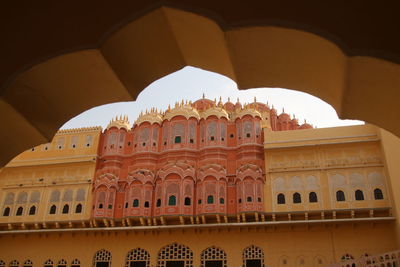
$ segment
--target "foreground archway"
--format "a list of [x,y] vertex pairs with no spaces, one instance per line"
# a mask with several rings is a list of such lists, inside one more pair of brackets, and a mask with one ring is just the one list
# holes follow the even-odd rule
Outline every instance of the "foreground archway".
[[[65,121],[87,109],[106,103],[135,99],[139,92],[156,79],[189,65],[220,73],[234,79],[240,88],[251,88],[265,86],[291,88],[309,93],[322,99],[331,104],[342,118],[358,119],[376,124],[396,134],[400,135],[400,125],[394,123],[400,110],[397,104],[400,84],[400,66],[394,62],[397,57],[390,58],[393,62],[378,58],[373,58],[355,50],[346,51],[327,38],[315,34],[316,25],[304,31],[303,23],[294,21],[290,26],[267,26],[263,23],[255,23],[240,27],[223,27],[215,21],[215,17],[204,16],[205,12],[199,12],[199,7],[190,8],[191,12],[177,8],[157,6],[149,9],[142,6],[132,10],[141,11],[128,20],[116,27],[116,18],[92,37],[90,45],[78,45],[84,36],[76,36],[75,44],[60,50],[54,50],[57,44],[46,46],[51,53],[34,53],[21,61],[12,70],[4,68],[2,75],[2,93],[0,101],[0,122],[8,128],[0,133],[1,166],[22,151],[37,144],[47,142]],[[248,14],[237,6],[226,3],[235,14]],[[397,50],[388,45],[387,50],[395,54]],[[252,20],[250,12],[246,18]],[[213,9],[211,5],[202,8]]]

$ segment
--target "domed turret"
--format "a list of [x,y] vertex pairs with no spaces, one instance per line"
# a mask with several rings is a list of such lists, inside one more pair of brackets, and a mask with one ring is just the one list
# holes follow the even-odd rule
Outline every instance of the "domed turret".
[[230,99],[228,96],[228,101],[225,103],[224,108],[229,112],[233,112],[235,108],[235,106],[231,101],[230,103]]
[[284,108],[282,112],[278,117],[278,120],[281,122],[290,122],[291,120],[290,115],[286,113],[285,114]]
[[113,127],[117,127],[115,128],[120,129],[122,128],[127,130],[128,131],[131,127],[130,123],[129,122],[128,118],[126,115],[124,116],[121,115],[120,117],[116,116],[116,118],[111,120],[106,129],[108,130]]
[[305,119],[304,122],[299,128],[300,129],[313,129],[313,126],[307,123]]
[[200,111],[205,110],[208,108],[212,107],[214,104],[214,102],[212,100],[208,99],[206,99],[204,94],[203,93],[203,98],[198,100],[194,102],[192,106],[196,109]]

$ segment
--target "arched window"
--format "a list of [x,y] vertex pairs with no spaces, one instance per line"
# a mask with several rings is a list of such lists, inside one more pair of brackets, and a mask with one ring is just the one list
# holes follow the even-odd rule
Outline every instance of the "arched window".
[[48,259],[44,264],[44,267],[53,267],[54,264],[52,260]]
[[36,211],[36,206],[31,206],[29,210],[29,215],[35,215]]
[[[164,247],[159,251],[157,259],[157,267],[167,267],[172,266],[189,267],[193,267],[193,253],[188,246],[175,243],[173,243]],[[167,264],[174,261],[175,265],[169,264]]]
[[125,267],[137,267],[135,266],[142,267],[149,267],[150,265],[150,253],[145,250],[140,248],[136,248],[136,249],[129,251],[127,256],[126,259]]
[[191,198],[189,197],[185,197],[184,204],[184,205],[189,206],[191,205]]
[[207,204],[213,204],[214,202],[214,197],[211,195],[210,194],[207,198]]
[[301,203],[301,195],[300,194],[296,192],[296,193],[293,194],[293,203]]
[[66,204],[63,206],[62,213],[63,214],[68,214],[69,212],[69,206],[70,205]]
[[33,266],[33,262],[30,260],[26,260],[23,264],[23,266],[21,267],[32,267]]
[[93,267],[109,267],[111,264],[112,257],[111,252],[108,251],[104,249],[103,249],[96,252],[93,259]]
[[150,206],[149,201],[145,201],[144,206],[145,208],[149,208]]
[[78,203],[80,204],[76,205],[75,212],[76,213],[81,213],[82,211],[82,204]]
[[134,199],[133,202],[132,206],[135,207],[139,207],[139,199]]
[[253,201],[252,197],[248,196],[247,198],[247,202],[252,202]]
[[345,201],[345,195],[343,191],[339,190],[336,192],[336,200],[339,201]]
[[224,202],[224,198],[220,198],[219,201],[220,204],[224,204],[225,200]]
[[285,204],[285,195],[281,193],[279,195],[278,193],[277,200],[277,204]]
[[9,216],[10,214],[10,207],[6,207],[3,212],[3,216]]
[[23,207],[18,207],[18,208],[16,212],[16,216],[21,216],[23,213]]
[[314,192],[310,192],[309,195],[309,202],[312,203],[318,202],[318,198],[316,193]]
[[71,267],[80,267],[80,261],[78,259],[74,259],[71,264]]
[[364,200],[364,196],[363,191],[359,190],[356,190],[355,193],[355,199],[358,200]]
[[223,267],[227,267],[227,259],[225,251],[217,247],[212,246],[202,251],[201,256],[201,267],[216,266]]
[[383,194],[381,189],[377,188],[375,189],[374,190],[374,196],[375,200],[379,200],[383,199]]
[[98,209],[103,209],[104,206],[103,203],[101,203],[98,205]]
[[67,266],[67,262],[63,259],[59,261],[57,265],[57,267],[66,267]]
[[19,267],[19,262],[16,260],[14,260],[9,263],[9,267]]
[[172,195],[170,197],[169,195],[168,201],[168,205],[171,206],[175,206],[176,204],[176,196]]
[[161,199],[157,199],[156,204],[157,207],[160,207],[161,205]]
[[50,209],[49,214],[56,214],[57,207],[55,206],[57,205],[52,205]]
[[264,266],[264,253],[262,249],[253,245],[251,245],[243,250],[243,256],[242,254],[243,260],[243,267],[260,267]]

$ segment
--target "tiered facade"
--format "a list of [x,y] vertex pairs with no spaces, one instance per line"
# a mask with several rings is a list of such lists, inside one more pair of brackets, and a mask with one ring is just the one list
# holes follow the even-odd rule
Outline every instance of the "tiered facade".
[[233,215],[244,212],[264,212],[264,185],[265,181],[262,126],[275,130],[290,130],[312,127],[306,124],[299,126],[297,120],[284,113],[277,116],[276,110],[256,101],[243,106],[238,102],[234,104],[230,102],[225,103],[213,101],[204,98],[192,103],[183,101],[163,112],[153,109],[140,115],[132,129],[126,117],[115,118],[101,136],[98,168],[96,172],[94,187],[95,200],[93,217],[110,219],[170,216],[187,216],[212,214]]

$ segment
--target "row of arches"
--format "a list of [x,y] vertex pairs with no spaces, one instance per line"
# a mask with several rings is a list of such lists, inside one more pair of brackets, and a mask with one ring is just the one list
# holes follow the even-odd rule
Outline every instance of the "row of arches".
[[[358,201],[365,200],[364,193],[362,190],[358,189],[354,191],[354,199]],[[383,193],[381,189],[379,188],[375,188],[373,192],[374,198],[376,200],[380,200],[384,199]],[[346,201],[346,197],[344,192],[342,190],[338,190],[337,192],[336,190],[336,201]]]
[[[209,169],[204,172],[202,168],[198,172],[197,179],[192,178],[195,172],[194,168],[189,165],[182,166],[182,168],[174,166],[165,171],[161,169],[158,178],[154,178],[154,174],[147,170],[138,170],[129,174],[127,182],[122,189],[119,185],[117,177],[110,174],[101,175],[95,180],[94,189],[94,217],[112,217],[114,207],[119,204],[124,207],[123,216],[155,216],[175,214],[189,215],[211,213],[226,213],[228,209],[241,211],[263,211],[264,207],[263,202],[264,197],[263,192],[264,181],[261,170],[256,165],[257,171],[244,171],[243,177],[236,177],[235,187],[228,187],[228,180],[226,176],[226,171],[222,166],[215,164],[210,164],[214,166],[202,166]],[[116,192],[124,192],[124,203],[116,203]]]
[[[55,263],[51,259],[47,259],[43,264],[44,267],[81,267],[81,263],[78,259],[74,259],[69,266],[66,260],[62,259]],[[12,260],[7,266],[10,267],[33,267],[33,261],[29,259],[25,260],[25,262],[24,260],[20,266],[20,262],[16,260]],[[0,267],[6,267],[6,264],[4,261],[0,260]]]
[[[302,203],[302,198],[300,193],[296,192],[292,194],[292,202],[293,204],[297,204]],[[318,196],[316,192],[309,192],[308,195],[308,202],[311,203],[317,203],[318,201]],[[365,200],[363,191],[358,189],[358,190],[354,191],[354,198],[355,200],[360,201]],[[383,193],[381,189],[379,188],[375,188],[374,191],[374,199],[376,200],[380,200],[384,199]],[[342,190],[338,190],[335,194],[336,194],[336,201],[341,202],[346,200],[345,194]],[[277,204],[286,204],[286,199],[285,194],[281,193],[280,192],[277,196]]]
[[[65,204],[63,205],[61,210],[59,211],[58,209],[58,205],[54,204],[50,206],[48,213],[48,214],[52,215],[59,214],[81,214],[83,211],[83,204],[79,203],[74,206],[73,206],[69,204]],[[37,214],[38,207],[35,205],[31,205],[27,210],[26,212],[23,206],[17,206],[15,210],[15,214],[12,214],[12,207],[8,206],[4,207],[3,211],[2,216],[6,217],[14,215],[17,216],[22,216],[27,215],[31,216]]]
[[[182,244],[172,243],[160,249],[157,256],[157,267],[193,267],[193,259],[194,255],[192,250],[188,247]],[[222,249],[214,245],[203,250],[200,255],[201,267],[227,267],[227,253]],[[264,253],[262,249],[253,245],[251,245],[243,249],[242,253],[243,263],[243,267],[260,267],[264,266]],[[136,248],[128,252],[125,262],[125,267],[150,267],[150,253],[144,249],[140,248]],[[112,255],[110,251],[103,249],[96,252],[93,259],[93,267],[110,267],[112,262]]]

